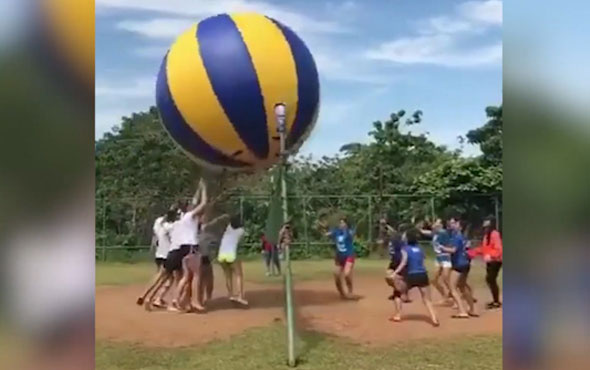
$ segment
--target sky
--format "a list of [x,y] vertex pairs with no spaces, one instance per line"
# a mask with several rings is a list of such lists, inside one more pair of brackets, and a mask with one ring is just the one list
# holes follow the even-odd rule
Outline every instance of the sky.
[[304,41],[312,52],[320,73],[321,97],[320,113],[314,131],[302,148],[301,153],[317,156],[336,154],[342,145],[352,142],[369,142],[368,134],[374,121],[387,119],[391,113],[403,109],[409,112],[419,109],[424,112],[422,125],[412,127],[413,132],[425,133],[434,142],[455,149],[462,147],[465,155],[478,155],[477,146],[461,144],[458,137],[486,122],[485,106],[502,104],[502,2],[497,0],[471,1],[429,0],[352,0],[330,1],[306,0],[283,1],[259,0],[96,0],[96,139],[119,123],[122,117],[155,105],[155,79],[162,59],[175,38],[194,23],[215,14],[252,11],[272,16],[293,29]]

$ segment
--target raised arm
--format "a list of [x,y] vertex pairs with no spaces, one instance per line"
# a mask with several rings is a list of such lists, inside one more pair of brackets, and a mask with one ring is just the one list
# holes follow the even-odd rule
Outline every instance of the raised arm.
[[433,235],[433,234],[432,230],[423,229],[419,229],[420,233],[424,235],[425,236],[432,237]]
[[207,228],[215,226],[216,224],[222,220],[228,219],[230,216],[227,214],[223,214],[204,224],[203,225],[203,229],[207,229]]
[[200,201],[194,210],[193,217],[195,217],[199,216],[203,214],[207,205],[208,199],[207,192],[207,188],[205,182],[201,179],[199,183],[199,189],[196,191],[198,192],[200,188],[201,194],[200,193],[201,196]]

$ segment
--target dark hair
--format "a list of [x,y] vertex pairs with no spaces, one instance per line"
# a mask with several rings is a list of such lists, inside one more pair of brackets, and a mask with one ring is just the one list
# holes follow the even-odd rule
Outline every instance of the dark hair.
[[415,228],[410,228],[406,233],[406,237],[408,245],[414,245],[418,244],[419,234],[418,230]]
[[344,221],[342,222],[346,223],[347,226],[349,226],[349,224],[348,220],[346,216],[342,216],[344,217],[340,217],[340,221]]
[[496,230],[497,228],[497,222],[495,218],[496,217],[490,216],[485,219],[485,221],[490,221],[490,226],[485,230],[488,242],[489,242],[492,231]]
[[235,229],[239,228],[243,226],[241,221],[241,217],[239,215],[235,215],[231,217],[230,222],[231,227]]
[[178,214],[178,211],[175,209],[171,209],[166,212],[165,220],[169,222],[175,220]]

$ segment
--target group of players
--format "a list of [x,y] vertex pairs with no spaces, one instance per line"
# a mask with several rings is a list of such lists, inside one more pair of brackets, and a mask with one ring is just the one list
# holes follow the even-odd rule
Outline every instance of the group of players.
[[[432,300],[431,285],[439,292],[442,298],[441,303],[453,304],[457,311],[452,318],[465,319],[478,316],[472,290],[468,282],[471,260],[478,256],[482,256],[487,265],[486,281],[490,289],[493,300],[487,304],[488,310],[501,307],[497,277],[502,265],[502,243],[494,218],[484,220],[484,232],[482,244],[472,249],[463,234],[460,220],[452,217],[445,222],[438,218],[429,228],[424,228],[422,223],[398,231],[382,218],[379,225],[382,232],[380,243],[388,246],[390,261],[386,271],[385,282],[394,290],[390,298],[394,303],[394,313],[390,320],[396,322],[402,320],[402,302],[409,302],[408,293],[412,288],[417,288],[434,326],[440,326]],[[207,220],[206,210],[209,205],[205,183],[201,181],[191,203],[182,209],[174,207],[154,222],[155,258],[158,271],[150,285],[137,300],[137,305],[144,305],[148,309],[155,307],[184,312],[203,312],[212,295],[213,287],[213,272],[209,255],[211,247],[216,241],[209,230],[222,221],[228,224],[220,239],[217,259],[224,272],[229,300],[243,306],[248,306],[244,291],[244,277],[242,265],[237,253],[238,246],[245,233],[239,217],[230,217],[225,214],[212,220]],[[356,299],[353,290],[353,271],[355,262],[354,233],[346,218],[341,218],[338,226],[329,230],[324,222],[318,223],[325,236],[331,238],[335,247],[335,261],[334,280],[337,291],[342,299]],[[425,254],[418,242],[423,237],[431,237],[434,251],[436,268],[433,279],[429,279],[425,261]],[[268,276],[271,260],[276,263],[280,274],[280,264],[269,256],[277,256],[277,247],[263,240]],[[288,247],[291,237],[290,223],[286,223],[279,233],[279,244]],[[171,298],[169,304],[164,299],[168,294]],[[195,300],[192,293],[195,287],[197,292]],[[237,286],[237,295],[234,290],[234,279]]]
[[[192,202],[184,207],[173,207],[163,216],[155,220],[154,227],[155,260],[158,270],[151,283],[135,303],[145,306],[147,310],[156,307],[178,312],[204,312],[206,304],[211,298],[213,290],[213,273],[210,257],[210,248],[214,241],[209,230],[221,221],[229,221],[219,243],[218,261],[224,272],[228,294],[228,299],[237,304],[244,306],[248,305],[244,295],[243,272],[241,261],[237,257],[237,247],[245,232],[239,217],[231,217],[225,214],[211,220],[207,220],[207,210],[211,205],[208,201],[206,184],[201,180]],[[172,300],[168,304],[163,298],[169,294]],[[194,287],[198,293],[193,300]],[[237,286],[237,295],[234,289],[234,280]]]
[[[385,218],[380,219],[380,228],[384,231],[381,244],[388,245],[390,261],[386,271],[385,281],[393,290],[391,298],[394,302],[394,313],[390,320],[396,322],[402,320],[402,302],[409,302],[408,293],[412,288],[417,288],[426,307],[433,325],[440,326],[434,307],[430,287],[431,283],[442,296],[442,303],[452,304],[458,312],[451,317],[458,319],[466,319],[479,316],[476,310],[476,301],[468,281],[472,259],[480,255],[486,263],[486,280],[493,300],[485,306],[489,309],[501,308],[497,278],[502,265],[502,244],[500,235],[496,227],[496,220],[491,217],[483,221],[484,233],[481,245],[475,248],[470,248],[470,244],[463,235],[460,219],[453,217],[446,222],[446,227],[442,219],[438,219],[426,230],[421,223],[404,230],[396,230],[388,224]],[[343,299],[354,299],[353,290],[353,272],[355,257],[353,241],[354,237],[354,230],[350,228],[346,218],[342,218],[338,227],[328,231],[325,224],[319,223],[325,235],[331,238],[336,248],[334,279],[337,290]],[[435,256],[435,277],[430,281],[425,263],[425,254],[418,242],[424,235],[431,238]],[[343,289],[343,281],[347,289]]]

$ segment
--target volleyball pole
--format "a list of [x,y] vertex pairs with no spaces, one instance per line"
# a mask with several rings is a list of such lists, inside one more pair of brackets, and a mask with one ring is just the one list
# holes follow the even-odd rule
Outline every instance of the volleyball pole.
[[[285,257],[285,286],[287,326],[287,338],[288,366],[292,367],[296,367],[295,345],[293,295],[293,287],[290,257],[290,245],[287,245],[284,251]],[[283,225],[288,219],[288,210],[287,183],[286,178],[288,153],[286,149],[286,107],[284,103],[276,103],[274,109],[276,122],[280,140],[280,164],[281,192],[283,216]]]

